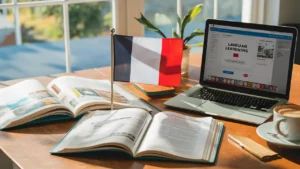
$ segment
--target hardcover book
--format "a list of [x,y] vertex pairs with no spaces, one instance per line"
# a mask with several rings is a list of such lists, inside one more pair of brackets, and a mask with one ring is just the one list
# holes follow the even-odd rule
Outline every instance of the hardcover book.
[[173,87],[162,86],[146,84],[135,83],[134,86],[139,90],[145,94],[149,96],[156,96],[169,95],[174,93],[175,92],[175,88]]

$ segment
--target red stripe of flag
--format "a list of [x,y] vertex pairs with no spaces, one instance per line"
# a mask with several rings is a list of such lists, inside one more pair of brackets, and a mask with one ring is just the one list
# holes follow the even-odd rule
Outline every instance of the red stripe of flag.
[[170,38],[163,38],[162,41],[162,48],[160,65],[159,76],[159,84],[157,85],[168,86],[180,86],[181,78],[181,64],[183,52],[183,41],[182,39]]

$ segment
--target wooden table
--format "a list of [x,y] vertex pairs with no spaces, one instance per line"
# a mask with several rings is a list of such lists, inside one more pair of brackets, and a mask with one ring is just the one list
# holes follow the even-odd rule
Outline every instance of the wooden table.
[[[226,128],[216,163],[214,165],[208,164],[203,164],[180,162],[152,161],[138,160],[132,159],[126,155],[121,153],[109,153],[99,152],[71,155],[58,156],[50,155],[49,151],[56,145],[75,123],[75,120],[43,124],[25,128],[16,129],[8,131],[0,131],[0,148],[19,168],[30,169],[61,169],[65,168],[76,169],[113,168],[129,168],[138,169],[143,168],[147,169],[162,168],[247,168],[251,169],[262,168],[273,168],[278,169],[289,168],[293,169],[300,168],[300,151],[284,149],[268,143],[259,137],[256,133],[256,126],[253,126],[233,121],[222,119],[217,119],[224,123]],[[256,158],[229,141],[227,135],[230,134],[236,134],[248,137],[256,141],[264,146],[276,151],[284,158],[269,162],[262,162]],[[192,57],[189,75],[189,78],[183,78],[184,85],[176,90],[177,93],[181,92],[198,83],[200,69],[198,65],[201,63],[199,55]],[[293,76],[291,90],[291,97],[290,102],[300,104],[300,65],[294,65]],[[100,79],[109,79],[110,70],[107,66],[106,68],[94,69],[79,71],[68,74],[71,75]],[[146,100],[163,110],[169,110],[163,106],[163,102],[172,97],[162,97],[150,98],[140,92],[131,84],[123,84]],[[46,84],[55,77],[65,75],[65,74],[37,77],[42,82]],[[0,88],[15,83],[21,80],[16,80],[12,81],[0,82]],[[184,111],[180,113],[196,116],[204,116],[188,111]],[[195,65],[192,63],[198,63]]]

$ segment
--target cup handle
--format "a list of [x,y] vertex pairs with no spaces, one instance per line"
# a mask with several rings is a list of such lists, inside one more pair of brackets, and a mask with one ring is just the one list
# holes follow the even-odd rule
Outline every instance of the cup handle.
[[286,137],[288,136],[288,134],[284,134],[280,129],[280,125],[282,122],[286,122],[286,119],[280,119],[276,121],[275,128],[277,132],[278,133],[283,136]]

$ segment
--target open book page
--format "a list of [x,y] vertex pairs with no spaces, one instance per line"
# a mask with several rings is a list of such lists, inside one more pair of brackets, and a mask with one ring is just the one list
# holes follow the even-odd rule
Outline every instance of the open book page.
[[[59,77],[55,79],[49,84],[47,88],[52,92],[59,98],[62,103],[78,115],[84,111],[100,109],[102,104],[102,109],[110,108],[110,101],[111,97],[110,88],[110,81],[106,80],[95,80],[86,78],[71,76],[62,76],[64,77]],[[140,101],[133,95],[125,90],[121,87],[115,84],[114,87],[114,104],[126,107],[140,107],[149,111],[152,110]],[[93,107],[94,106],[98,106],[97,108]]]
[[45,86],[42,85],[39,81],[35,80],[27,80],[16,84],[2,89],[0,89],[0,128],[12,127],[13,123],[16,123],[15,125],[19,125],[18,123],[25,123],[32,120],[37,118],[48,112],[53,111],[57,109],[60,110],[65,109],[65,113],[67,113],[66,109],[58,100],[58,99],[49,94]]
[[209,138],[210,132],[210,127],[213,119],[210,117],[202,118],[198,118],[186,116],[170,112],[160,112],[154,116],[151,124],[135,156],[145,156],[150,155],[159,156],[181,160],[190,160],[201,161],[206,152],[207,138]]
[[51,153],[76,152],[87,151],[92,150],[112,148],[120,149],[125,150],[129,153],[132,154],[138,146],[142,137],[144,134],[152,118],[150,114],[146,111],[142,109],[134,108],[127,108],[125,109],[115,110],[111,110],[93,111],[88,114],[84,115],[81,119],[69,132],[62,140],[52,151]]

